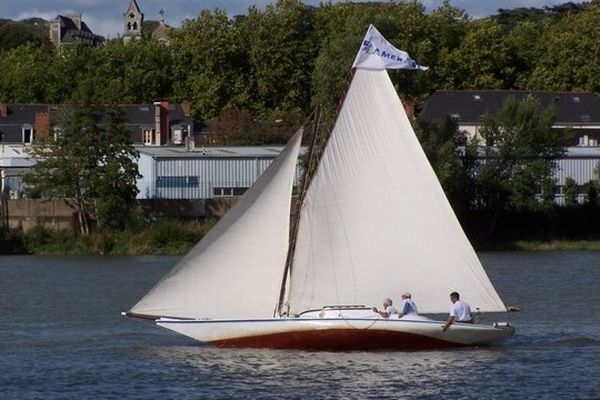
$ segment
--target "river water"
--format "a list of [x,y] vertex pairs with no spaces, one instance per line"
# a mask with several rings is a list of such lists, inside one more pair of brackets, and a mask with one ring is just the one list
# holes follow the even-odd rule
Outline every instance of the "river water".
[[177,261],[177,257],[0,257],[0,399],[54,399],[113,398],[166,399],[170,398],[249,399],[401,399],[600,399],[600,252],[503,252],[479,254],[489,276],[506,304],[521,308],[521,312],[484,317],[511,321],[516,326],[517,335],[491,347],[415,352],[311,352],[264,350],[215,349],[198,344],[190,339],[159,328],[148,322],[123,318],[119,313],[129,308]]

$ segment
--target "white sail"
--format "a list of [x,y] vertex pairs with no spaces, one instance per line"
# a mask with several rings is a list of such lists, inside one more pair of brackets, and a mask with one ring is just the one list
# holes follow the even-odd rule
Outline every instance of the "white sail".
[[359,304],[379,306],[384,297],[399,298],[402,291],[410,291],[421,312],[428,313],[448,312],[449,293],[456,290],[472,307],[485,311],[507,311],[489,280],[468,240],[463,232],[421,147],[386,71],[356,70],[328,143],[301,210],[300,221],[287,301],[293,314],[334,304]]
[[184,318],[270,318],[278,298],[289,242],[289,222],[293,181],[302,134],[302,128],[294,136],[278,157],[235,205],[203,239],[151,290],[129,311],[134,314],[153,316],[166,316]]

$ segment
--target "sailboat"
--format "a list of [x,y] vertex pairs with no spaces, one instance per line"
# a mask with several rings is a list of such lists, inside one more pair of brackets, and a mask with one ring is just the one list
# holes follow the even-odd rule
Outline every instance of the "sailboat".
[[[125,315],[156,320],[157,325],[210,345],[226,347],[327,350],[424,349],[487,344],[511,336],[515,331],[509,323],[454,323],[443,332],[444,321],[423,317],[383,318],[370,307],[383,299],[410,289],[421,314],[447,313],[450,305],[448,293],[456,291],[479,312],[501,312],[507,310],[489,279],[459,223],[417,139],[383,63],[396,63],[422,69],[403,52],[394,48],[371,26],[355,62],[346,92],[312,178],[300,197],[296,223],[291,224],[293,180],[304,128],[299,129],[272,164],[205,237]],[[391,58],[389,51],[399,52]]]

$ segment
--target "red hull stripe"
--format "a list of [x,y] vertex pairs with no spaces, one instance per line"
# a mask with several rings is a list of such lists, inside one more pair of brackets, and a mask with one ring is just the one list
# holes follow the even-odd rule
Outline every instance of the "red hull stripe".
[[393,332],[381,330],[339,329],[331,329],[327,330],[301,331],[222,340],[207,342],[218,347],[257,348],[341,351],[346,350],[419,350],[434,349],[465,346],[459,344],[419,335],[403,332]]

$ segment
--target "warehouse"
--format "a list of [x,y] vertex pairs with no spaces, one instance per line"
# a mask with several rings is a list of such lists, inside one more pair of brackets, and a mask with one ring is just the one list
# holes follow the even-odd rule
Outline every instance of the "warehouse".
[[[140,147],[139,171],[142,176],[137,183],[139,192],[137,198],[142,199],[158,198],[163,199],[209,199],[223,197],[239,196],[255,182],[282,150],[284,146],[261,146],[259,147],[217,147],[188,149],[181,147]],[[295,180],[297,185],[301,170],[298,165]],[[307,150],[303,148],[301,153]]]

